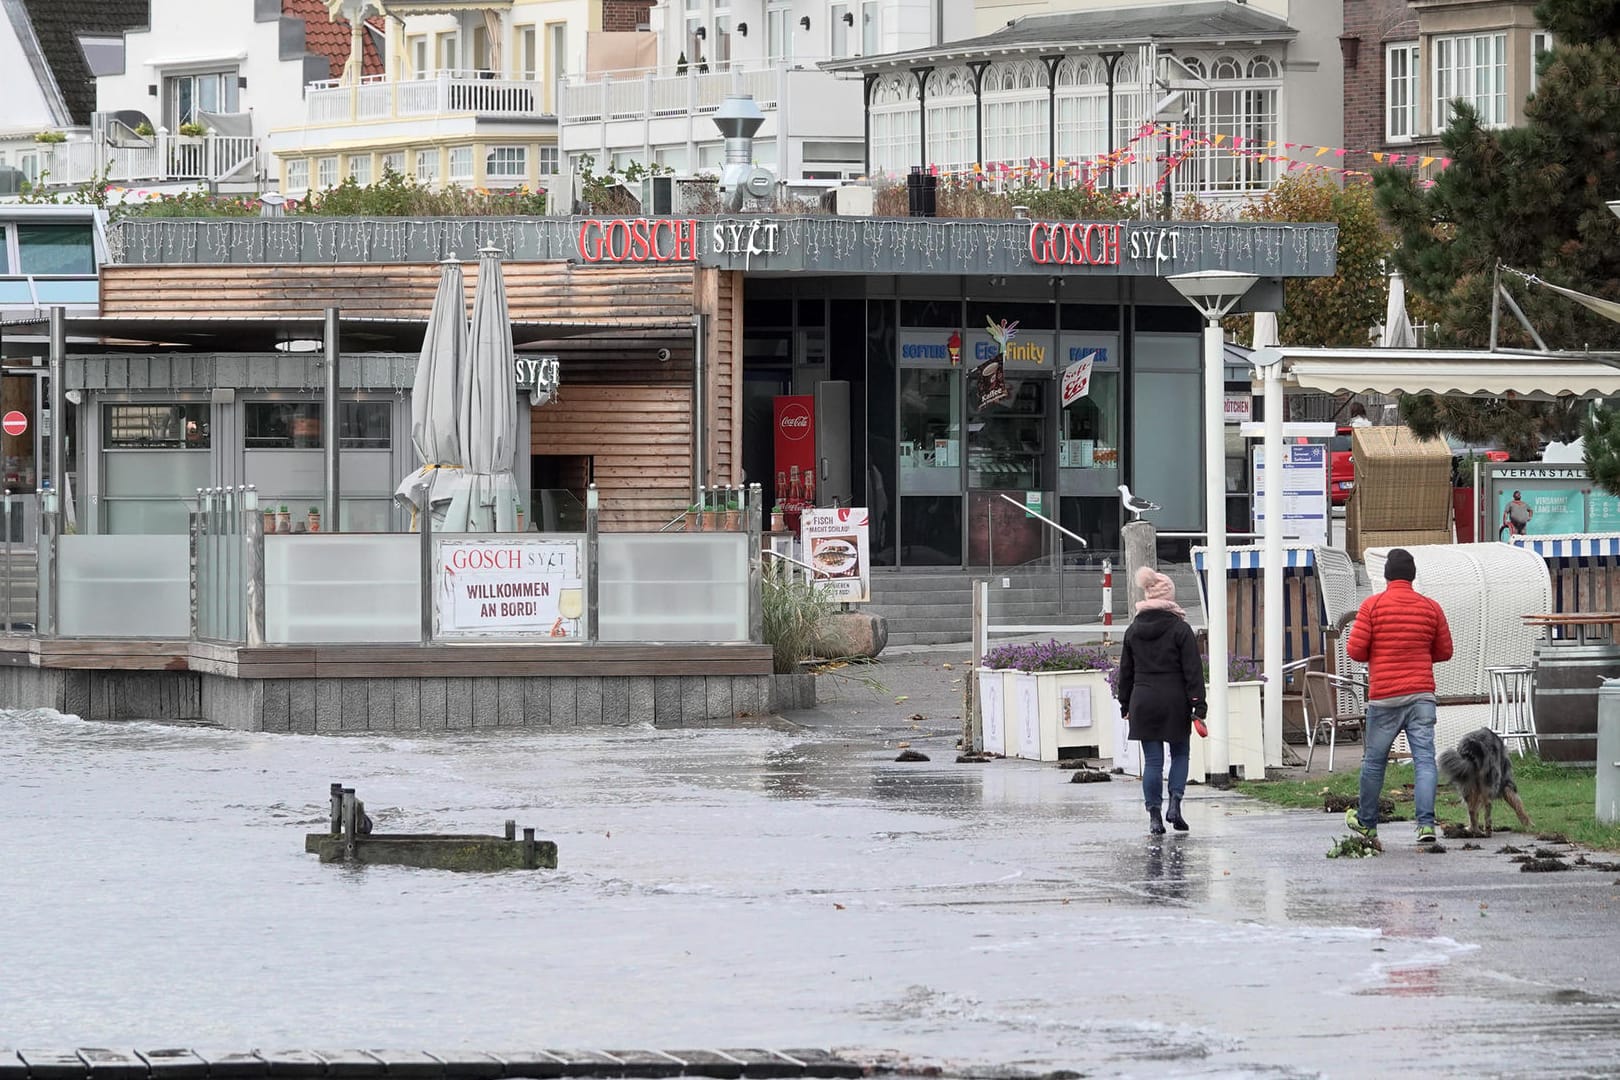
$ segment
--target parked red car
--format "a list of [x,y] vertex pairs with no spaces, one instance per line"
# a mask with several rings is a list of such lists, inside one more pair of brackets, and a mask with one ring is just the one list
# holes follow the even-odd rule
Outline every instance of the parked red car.
[[1335,434],[1328,442],[1330,461],[1329,490],[1332,505],[1338,506],[1346,504],[1354,488],[1355,478],[1351,435],[1352,427],[1338,427]]

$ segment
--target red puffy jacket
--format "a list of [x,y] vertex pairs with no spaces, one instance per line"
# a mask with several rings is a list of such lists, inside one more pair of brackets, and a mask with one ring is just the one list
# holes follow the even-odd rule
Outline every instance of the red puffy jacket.
[[1369,664],[1369,701],[1435,691],[1433,664],[1451,659],[1454,649],[1446,616],[1437,601],[1416,592],[1409,581],[1395,580],[1387,582],[1386,590],[1364,600],[1355,619],[1347,646],[1349,658]]

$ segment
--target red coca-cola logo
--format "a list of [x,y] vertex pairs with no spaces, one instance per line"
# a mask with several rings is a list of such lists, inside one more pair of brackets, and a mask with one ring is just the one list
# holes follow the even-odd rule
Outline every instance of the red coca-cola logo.
[[810,416],[808,411],[803,405],[791,404],[784,408],[779,419],[779,427],[783,436],[791,441],[800,441],[808,435],[810,430]]

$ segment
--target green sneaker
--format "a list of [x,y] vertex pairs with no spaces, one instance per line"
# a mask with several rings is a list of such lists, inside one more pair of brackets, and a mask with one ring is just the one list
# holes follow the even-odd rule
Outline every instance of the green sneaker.
[[1345,824],[1354,834],[1373,841],[1377,841],[1377,831],[1376,826],[1368,827],[1361,824],[1358,815],[1358,809],[1355,805],[1346,809]]
[[1417,830],[1417,842],[1420,844],[1432,844],[1437,842],[1437,838],[1436,829],[1432,826],[1420,826]]

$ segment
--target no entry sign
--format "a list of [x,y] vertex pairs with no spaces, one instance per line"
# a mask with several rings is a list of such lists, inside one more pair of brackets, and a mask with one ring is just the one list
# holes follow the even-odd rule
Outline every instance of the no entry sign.
[[9,411],[0,420],[0,428],[6,435],[15,437],[24,434],[28,427],[28,419],[21,411]]

